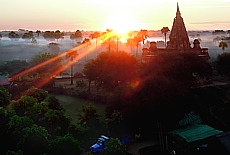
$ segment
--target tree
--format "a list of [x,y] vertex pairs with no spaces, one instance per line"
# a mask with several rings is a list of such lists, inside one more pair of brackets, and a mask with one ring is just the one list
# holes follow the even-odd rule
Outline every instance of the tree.
[[9,91],[5,88],[2,86],[0,86],[0,107],[5,107],[9,104],[11,99],[11,95]]
[[144,43],[144,42],[148,37],[148,31],[146,30],[142,30],[142,29],[137,33],[142,37],[143,45]]
[[94,127],[95,129],[96,125],[99,125],[100,123],[100,118],[101,116],[97,113],[97,109],[93,106],[91,104],[89,105],[82,105],[78,113],[78,117],[79,123],[80,124],[83,126],[90,127]]
[[80,146],[80,142],[78,140],[74,139],[73,135],[69,134],[67,134],[61,137],[62,136],[59,136],[55,137],[54,139],[50,140],[50,144],[49,144],[50,146],[51,154],[61,155],[63,154],[67,154],[71,155],[76,154],[76,155],[78,154],[82,154],[83,151],[81,147]]
[[0,65],[1,74],[4,75],[10,74],[9,75],[11,76],[27,68],[29,68],[30,64],[27,61],[23,60],[13,60],[9,61],[5,61],[2,65]]
[[[112,114],[109,114],[111,113],[107,111],[107,116],[106,120],[107,128],[109,129],[111,133],[120,134],[119,132],[121,129],[121,124],[123,120],[123,118],[122,113],[116,110],[113,110]],[[123,130],[122,132],[124,132]],[[107,108],[108,110],[108,107]]]
[[[50,136],[47,131],[47,130],[40,126],[35,125],[32,119],[26,116],[19,116],[15,115],[11,117],[10,118],[8,124],[8,134],[10,134],[11,142],[13,143],[17,150],[23,150],[21,151],[25,154],[35,154],[47,153],[48,149],[48,140],[50,137]],[[39,148],[36,153],[33,151],[37,149],[38,149]]]
[[23,77],[27,76],[31,77],[26,79],[24,78],[21,84],[29,85],[24,88],[34,86],[38,88],[50,87],[53,86],[54,82],[54,76],[55,76],[61,72],[63,71],[62,61],[60,56],[58,55],[53,54],[49,53],[41,53],[43,54],[38,54],[33,57],[29,63],[30,63],[32,67],[24,71],[23,76],[22,74]]
[[222,38],[219,44],[219,48],[220,47],[223,49],[221,50],[226,50],[224,49],[229,46],[228,45],[225,41],[224,42]]
[[101,36],[102,42],[102,44],[106,44],[107,45],[108,43],[108,50],[110,53],[111,49],[111,43],[113,36],[114,38],[113,30],[111,29],[106,29],[106,32],[103,32]]
[[134,39],[132,38],[128,38],[127,41],[126,45],[129,46],[130,46],[130,51],[132,54],[132,50],[134,46],[136,46],[134,42]]
[[49,109],[58,110],[62,110],[63,108],[60,103],[58,99],[54,96],[49,96],[43,101],[47,101],[48,103],[48,107]]
[[70,77],[71,81],[71,86],[73,83],[73,66],[74,60],[77,56],[78,54],[76,50],[70,50],[66,52],[66,58],[69,59],[70,59],[71,63],[70,61],[71,71],[71,79]]
[[165,48],[166,46],[166,36],[167,32],[169,32],[170,31],[168,27],[163,27],[161,30],[162,34],[164,34],[165,40]]
[[134,35],[133,41],[136,47],[136,57],[138,57],[139,49],[138,50],[139,44],[143,39],[142,36],[138,35],[136,35],[135,37]]
[[37,43],[37,39],[36,41],[35,37],[30,38],[32,39],[31,42],[31,43],[36,44]]
[[47,53],[41,53],[43,54],[38,54],[33,57],[29,63],[32,64],[30,65],[36,69],[34,69],[37,73],[41,74],[48,73],[50,73],[50,74],[55,76],[55,72],[59,71],[60,69],[61,71],[62,66],[61,57],[55,54]]
[[[39,126],[35,124],[34,123],[31,127],[27,127],[23,128],[22,132],[23,135],[17,145],[18,150],[23,150],[21,151],[25,154],[32,154],[39,155],[43,153],[47,153],[49,150],[49,145],[48,147],[49,141],[49,140],[51,137],[47,130],[43,127]],[[36,152],[33,151],[36,150]]]
[[121,35],[117,34],[115,36],[117,44],[117,46],[116,44],[117,50],[116,50],[118,53],[119,45],[119,40],[121,37]]
[[91,83],[94,79],[95,81],[97,76],[97,71],[98,73],[96,66],[95,68],[96,63],[94,59],[93,59],[89,61],[85,64],[85,65],[82,72],[85,74],[88,80],[88,90],[90,93]]
[[40,102],[44,100],[48,97],[48,92],[42,89],[37,88],[33,87],[31,87],[31,88],[25,91],[25,93],[24,91],[22,95],[27,96],[31,96],[37,99],[39,103]]
[[44,38],[49,41],[55,41],[55,32],[53,31],[45,31],[43,35]]
[[6,153],[6,155],[23,155],[23,152],[20,150],[16,151],[8,150]]
[[84,69],[84,74],[85,72],[87,78],[91,79],[96,79],[100,85],[104,88],[110,90],[108,91],[113,91],[114,88],[120,85],[124,85],[132,81],[132,79],[136,78],[138,73],[138,64],[137,60],[134,56],[129,53],[122,51],[114,51],[112,52],[101,52],[95,60],[90,62],[90,64],[85,66]]
[[90,35],[90,36],[93,40],[95,37],[96,41],[96,48],[97,50],[97,45],[98,37],[100,37],[100,32],[96,32],[98,31],[95,32],[91,34]]
[[28,39],[26,40],[31,39],[33,38],[33,31],[29,31],[29,32],[24,33],[22,37],[22,39]]
[[64,37],[64,32],[60,32],[60,30],[56,30],[54,33],[54,38],[57,39],[58,42],[58,39],[61,39],[59,38],[63,39]]
[[82,42],[83,45],[90,46],[91,44],[91,42],[89,38],[84,38],[84,40]]
[[39,30],[36,31],[38,37],[38,39],[41,33],[41,31]]
[[122,144],[118,138],[110,138],[110,140],[106,142],[105,143],[106,149],[105,149],[102,151],[100,152],[104,155],[126,155],[127,151],[126,146]]
[[[9,133],[11,133],[12,136],[16,138],[20,138],[19,139],[23,137],[23,129],[27,127],[32,127],[34,123],[32,119],[26,116],[21,116],[15,115],[11,117],[10,118],[8,125]],[[21,135],[20,136],[20,137],[17,136]]]
[[18,41],[20,37],[19,34],[15,33],[17,32],[11,31],[8,36],[9,36],[9,37],[12,41],[16,41],[14,40]]
[[48,48],[50,52],[50,53],[58,55],[60,51],[60,49],[59,44],[51,42],[51,43],[48,44]]
[[70,39],[72,40],[76,40],[80,38],[82,38],[83,34],[82,33],[80,30],[77,30],[76,32],[70,35]]
[[38,100],[35,98],[31,96],[21,96],[20,99],[16,100],[14,100],[10,103],[9,107],[10,105],[10,108],[14,109],[17,115],[19,116],[23,116],[31,110],[28,110],[32,107],[33,107],[34,104],[38,103]]
[[217,67],[218,74],[219,73],[222,75],[228,75],[226,76],[230,77],[230,66],[229,68],[230,64],[230,53],[225,52],[221,54],[218,54],[216,61]]
[[206,77],[211,75],[212,71],[212,69],[209,62],[208,62],[204,59],[199,59],[195,53],[187,52],[179,53],[181,52],[163,52],[153,60],[150,62],[145,64],[144,68],[141,70],[144,70],[145,74],[149,75],[150,72],[152,77],[156,76],[161,75],[176,81],[189,88],[195,85],[196,83],[196,78],[194,75],[194,73],[199,75],[203,77],[206,76]]

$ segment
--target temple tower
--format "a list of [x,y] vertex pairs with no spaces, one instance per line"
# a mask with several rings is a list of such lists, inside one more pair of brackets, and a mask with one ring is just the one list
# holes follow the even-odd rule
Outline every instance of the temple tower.
[[176,17],[174,19],[172,28],[169,36],[169,40],[166,48],[180,51],[184,51],[189,50],[191,49],[189,39],[184,22],[180,12],[178,2],[177,4],[177,8]]

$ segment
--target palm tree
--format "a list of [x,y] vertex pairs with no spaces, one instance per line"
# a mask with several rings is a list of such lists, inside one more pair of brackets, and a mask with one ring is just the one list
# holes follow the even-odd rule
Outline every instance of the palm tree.
[[167,32],[169,32],[170,31],[168,27],[163,27],[161,30],[162,34],[164,34],[165,40],[165,48],[166,46],[166,36]]
[[38,36],[39,39],[39,37],[41,32],[42,31],[38,30],[36,32]]
[[142,38],[142,36],[138,35],[134,37],[133,40],[134,44],[135,44],[137,49],[136,50],[136,57],[138,57],[138,47],[140,42],[143,41]]
[[95,32],[89,36],[93,39],[95,38],[96,40],[96,50],[97,48],[97,40],[99,36],[100,38],[100,33],[99,32]]
[[135,46],[134,39],[130,37],[130,38],[127,39],[127,41],[126,45],[129,46],[130,46],[130,53],[132,53],[133,46]]
[[108,48],[110,53],[111,49],[111,34],[113,30],[111,29],[106,29],[106,32],[107,34],[109,47]]
[[73,85],[73,62],[75,58],[76,58],[78,54],[76,50],[70,50],[66,52],[66,58],[70,59],[71,63],[71,85]]
[[144,41],[147,39],[148,35],[148,31],[146,30],[141,30],[138,32],[138,36],[139,35],[142,37],[142,41],[144,45]]
[[119,44],[119,40],[121,37],[121,35],[117,34],[116,33],[114,37],[116,38],[117,46],[117,53],[119,48],[119,46],[118,48]]
[[[88,49],[88,48],[91,44],[91,42],[89,38],[84,38],[84,39],[81,44],[84,45],[85,45],[86,48]],[[87,55],[85,55],[85,61],[88,61]]]

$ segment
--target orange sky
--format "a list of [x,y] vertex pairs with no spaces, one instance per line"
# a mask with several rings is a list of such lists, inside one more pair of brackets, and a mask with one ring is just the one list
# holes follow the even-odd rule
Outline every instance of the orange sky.
[[143,0],[139,1],[131,0],[1,0],[1,16],[0,31],[9,30],[17,30],[20,28],[31,30],[55,30],[68,31],[85,30],[104,31],[107,29],[120,29],[120,31],[128,29],[133,30],[147,29],[148,30],[160,30],[161,28],[166,26],[171,28],[176,12],[177,1],[179,2],[180,10],[186,26],[187,30],[208,30],[221,29],[226,30],[230,29],[230,0],[158,0],[160,1],[152,0]]

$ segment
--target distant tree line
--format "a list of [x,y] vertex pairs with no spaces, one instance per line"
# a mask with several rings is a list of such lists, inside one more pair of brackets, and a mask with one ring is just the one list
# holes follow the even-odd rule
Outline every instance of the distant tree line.
[[214,35],[223,34],[230,34],[230,30],[225,31],[223,30],[215,30],[211,33]]

